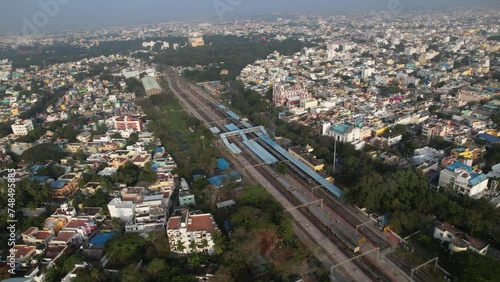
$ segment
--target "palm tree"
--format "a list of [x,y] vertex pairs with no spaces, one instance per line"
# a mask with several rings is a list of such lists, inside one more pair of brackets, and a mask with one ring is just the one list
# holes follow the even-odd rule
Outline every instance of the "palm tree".
[[184,251],[186,248],[181,240],[178,240],[176,246],[176,250],[180,253],[184,253]]
[[195,240],[193,240],[191,241],[189,246],[192,252],[195,252],[197,248],[197,246]]
[[208,245],[208,240],[204,238],[203,240],[202,238],[201,244],[201,248],[205,249],[207,248],[209,244]]

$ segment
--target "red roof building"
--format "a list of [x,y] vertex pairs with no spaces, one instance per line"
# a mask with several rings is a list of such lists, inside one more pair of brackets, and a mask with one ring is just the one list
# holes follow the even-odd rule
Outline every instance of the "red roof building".
[[135,131],[136,132],[142,132],[143,130],[143,124],[141,120],[127,116],[122,116],[115,119],[114,122],[115,129],[120,130],[127,130],[131,129]]

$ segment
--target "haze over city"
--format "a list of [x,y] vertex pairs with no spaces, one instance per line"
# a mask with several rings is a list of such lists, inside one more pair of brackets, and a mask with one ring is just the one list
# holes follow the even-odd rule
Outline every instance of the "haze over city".
[[[25,22],[23,18],[33,21],[34,14],[39,11],[43,11],[43,3],[47,3],[60,1],[58,12],[51,16],[47,24],[40,28],[38,32],[50,32],[71,29],[83,29],[116,26],[151,24],[162,22],[186,20],[212,20],[229,19],[265,13],[327,13],[336,12],[386,10],[392,13],[391,7],[400,12],[406,12],[410,10],[436,8],[445,10],[456,9],[481,9],[494,6],[498,7],[500,3],[495,0],[481,0],[477,1],[461,0],[423,0],[419,1],[407,0],[358,0],[354,1],[332,0],[234,0],[230,1],[224,0],[126,0],[87,0],[83,1],[73,0],[48,0],[32,1],[0,0],[0,33],[20,33]],[[222,18],[220,11],[225,11]]]

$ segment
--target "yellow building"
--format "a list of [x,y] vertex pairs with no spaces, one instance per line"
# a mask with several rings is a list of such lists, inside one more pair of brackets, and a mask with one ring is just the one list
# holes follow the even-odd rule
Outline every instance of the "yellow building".
[[385,131],[389,128],[387,127],[383,127],[375,130],[375,134],[377,137],[380,136],[385,133]]
[[69,152],[74,154],[81,150],[83,150],[83,145],[80,143],[71,143],[69,144],[68,144],[66,148]]
[[297,158],[316,171],[319,171],[324,169],[324,160],[317,159],[311,154],[299,146],[295,147],[292,147],[288,149],[289,153],[293,156]]
[[478,148],[471,150],[468,148],[456,148],[451,151],[451,155],[458,158],[472,159],[476,159],[479,157],[481,150]]
[[11,109],[11,113],[14,117],[15,116],[19,115],[19,108],[17,107],[15,107]]

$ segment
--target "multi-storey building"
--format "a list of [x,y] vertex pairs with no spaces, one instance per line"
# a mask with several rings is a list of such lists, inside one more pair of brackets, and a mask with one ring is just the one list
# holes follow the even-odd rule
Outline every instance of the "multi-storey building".
[[142,132],[143,130],[143,124],[141,120],[139,119],[128,116],[123,116],[116,118],[114,121],[114,125],[115,129],[120,130],[127,130],[131,129],[135,131],[136,132]]
[[288,87],[283,84],[275,84],[273,88],[273,96],[272,101],[275,106],[285,106],[288,101],[297,100],[304,100],[308,100],[312,98],[312,94],[307,91],[304,87],[298,85],[294,86]]
[[187,254],[197,252],[205,252],[209,254],[213,254],[215,250],[214,245],[213,236],[218,230],[217,226],[211,214],[202,214],[190,215],[188,210],[186,209],[181,212],[181,216],[171,216],[167,224],[167,234],[171,250],[176,253]]
[[439,183],[439,188],[450,188],[458,194],[472,197],[476,197],[480,196],[480,193],[487,189],[488,182],[488,178],[486,175],[473,172],[472,167],[458,162],[453,162],[455,163],[449,165],[444,169],[440,172]]
[[22,136],[26,136],[30,131],[34,129],[33,122],[30,120],[18,120],[20,121],[16,121],[13,125],[12,123],[11,127],[14,134],[15,135]]

